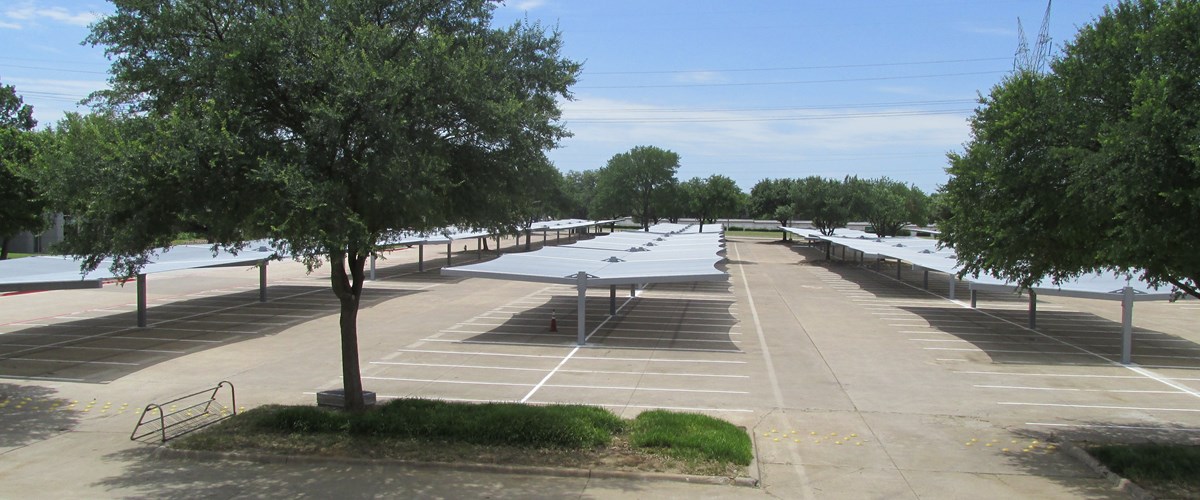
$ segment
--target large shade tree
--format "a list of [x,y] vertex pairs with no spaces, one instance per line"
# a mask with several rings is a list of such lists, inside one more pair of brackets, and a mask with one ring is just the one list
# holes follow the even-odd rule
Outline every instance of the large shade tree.
[[992,89],[972,118],[972,138],[962,153],[951,155],[950,180],[943,190],[950,216],[942,225],[944,239],[953,244],[966,273],[987,273],[1031,286],[1047,278],[1057,282],[1102,268],[1138,274],[1153,283],[1169,283],[1185,293],[1200,297],[1200,255],[1190,247],[1200,236],[1200,97],[1200,3],[1189,1],[1147,0],[1120,2],[1081,30],[1046,74],[1016,73]]
[[[125,199],[94,205],[79,204],[69,248],[93,267],[103,255],[115,257],[118,269],[130,274],[176,227],[154,221],[187,221],[201,227],[219,245],[235,247],[250,238],[264,237],[311,268],[328,263],[332,290],[341,303],[340,330],[344,387],[349,408],[363,407],[357,344],[357,310],[363,290],[364,265],[382,238],[397,230],[429,230],[444,225],[511,226],[515,193],[504,189],[532,175],[529,165],[546,165],[544,152],[565,135],[557,103],[568,95],[580,65],[560,57],[561,38],[535,25],[491,26],[492,2],[480,0],[248,0],[230,3],[195,0],[115,0],[116,12],[95,24],[89,42],[105,46],[113,62],[110,90],[101,96],[118,128],[113,131],[92,130],[91,120],[78,118],[80,133],[114,145],[101,151],[120,156],[140,155],[139,162],[77,164],[62,173],[67,176],[87,169],[108,170],[108,174],[93,176],[96,186],[75,187],[82,199],[128,186]],[[117,246],[99,236],[118,229],[88,229],[93,225],[114,223],[124,216],[146,218],[153,222]],[[172,189],[183,189],[177,199],[158,200]],[[162,216],[146,215],[148,209],[162,210]],[[63,134],[76,133],[69,121]]]
[[[795,203],[795,192],[796,180],[789,178],[782,178],[778,179],[762,179],[751,188],[749,203],[751,215],[756,218],[774,220],[779,222],[781,226],[786,226],[795,217],[797,210]],[[789,233],[781,230],[782,240],[786,241]]]
[[860,203],[851,190],[852,186],[837,179],[827,179],[815,175],[796,181],[793,192],[794,204],[800,217],[807,217],[815,227],[824,235],[833,235],[836,229],[845,227],[854,215],[854,211]]
[[10,238],[23,231],[37,231],[45,226],[46,220],[44,216],[45,202],[34,182],[30,177],[30,171],[40,133],[34,130],[37,124],[32,115],[33,108],[24,102],[12,85],[0,85],[0,260],[8,259]]
[[596,193],[592,203],[594,213],[604,217],[630,214],[646,231],[654,221],[664,217],[674,203],[673,190],[678,182],[675,175],[680,163],[679,155],[671,151],[653,146],[637,146],[627,152],[614,155],[597,174]]
[[733,216],[739,208],[743,194],[735,182],[731,178],[717,174],[705,178],[695,177],[682,184],[681,189],[682,198],[686,205],[686,211],[688,215],[698,218],[701,232],[705,223],[715,223],[718,218]]
[[857,215],[863,217],[870,225],[873,232],[882,237],[897,236],[906,224],[924,225],[928,217],[928,197],[918,187],[885,177],[876,179],[860,180],[848,178],[843,189],[861,189],[857,194],[851,194],[852,199],[856,197],[859,207]]

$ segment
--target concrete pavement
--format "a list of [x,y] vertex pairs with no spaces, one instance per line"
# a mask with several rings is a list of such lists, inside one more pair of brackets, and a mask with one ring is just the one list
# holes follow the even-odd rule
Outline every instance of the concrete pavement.
[[[1025,304],[1007,297],[985,297],[982,313],[884,273],[824,261],[822,252],[763,240],[733,240],[728,247],[729,284],[652,287],[623,304],[618,317],[606,320],[607,289],[589,298],[590,345],[577,350],[573,343],[573,290],[539,284],[442,278],[433,271],[415,273],[415,250],[398,252],[380,266],[358,319],[364,385],[382,396],[600,404],[626,417],[655,406],[709,413],[745,426],[754,433],[761,489],[615,479],[546,477],[389,466],[215,462],[157,458],[128,437],[141,407],[229,380],[237,386],[238,406],[311,402],[315,391],[340,386],[336,308],[323,269],[307,277],[296,263],[271,264],[269,303],[256,304],[257,272],[239,269],[196,270],[151,277],[151,329],[126,328],[132,288],[52,292],[0,297],[0,374],[0,454],[0,497],[264,496],[591,497],[777,496],[781,497],[1050,498],[1123,496],[1090,470],[1044,442],[1048,433],[1101,436],[1122,432],[1187,440],[1200,425],[1200,397],[1194,396],[1197,336],[1186,327],[1200,314],[1194,303],[1139,305],[1139,334],[1173,350],[1145,350],[1148,375],[1103,361],[1114,313],[1095,301],[1043,299],[1045,333],[1027,332],[1003,321]],[[548,332],[548,313],[557,317],[561,334]]]

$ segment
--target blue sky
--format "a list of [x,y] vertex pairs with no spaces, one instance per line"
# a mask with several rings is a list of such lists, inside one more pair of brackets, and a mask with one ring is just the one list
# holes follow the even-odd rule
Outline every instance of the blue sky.
[[[672,150],[681,155],[680,180],[720,173],[732,178],[746,191],[763,178],[858,175],[867,178],[889,176],[931,192],[945,181],[945,155],[969,139],[968,121],[978,92],[986,93],[1010,71],[1017,44],[1017,17],[1033,44],[1046,7],[1045,0],[854,0],[817,2],[808,0],[528,0],[508,2],[495,12],[498,26],[525,18],[562,31],[566,56],[585,64],[572,101],[563,103],[564,118],[573,135],[549,156],[562,171],[598,169],[612,156],[643,144]],[[87,111],[74,103],[104,86],[108,64],[101,49],[80,45],[91,22],[114,9],[106,2],[91,0],[0,0],[0,83],[16,86],[43,126],[56,122],[65,111]],[[1109,3],[1097,0],[1059,0],[1053,4],[1049,27],[1056,51]]]

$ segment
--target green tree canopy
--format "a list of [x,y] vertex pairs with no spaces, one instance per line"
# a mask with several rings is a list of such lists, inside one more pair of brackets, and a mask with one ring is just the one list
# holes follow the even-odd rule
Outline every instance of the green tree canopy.
[[714,223],[719,217],[732,217],[738,209],[741,201],[742,192],[731,178],[719,174],[715,174],[705,179],[693,178],[681,185],[681,190],[686,201],[688,215],[695,217],[699,220],[701,232],[705,223]]
[[796,182],[793,194],[798,216],[808,218],[823,235],[832,235],[836,229],[845,227],[855,214],[853,212],[857,204],[849,185],[836,179],[828,179],[817,176],[811,176]]
[[861,207],[858,214],[868,222],[878,236],[897,236],[905,224],[924,225],[928,218],[928,197],[919,188],[888,178],[881,178],[862,181],[852,178],[847,180],[846,186],[855,189],[855,183],[862,182],[861,191],[857,200]]
[[[76,216],[71,246],[94,266],[99,256],[113,256],[129,272],[174,228],[162,221],[197,223],[216,244],[232,246],[263,235],[311,268],[328,261],[333,291],[340,301],[343,378],[349,406],[362,407],[356,324],[365,263],[382,237],[394,231],[430,229],[448,224],[499,227],[511,225],[519,191],[504,189],[537,174],[530,170],[547,163],[543,152],[564,136],[557,100],[568,97],[580,65],[560,57],[561,38],[536,26],[491,27],[492,2],[479,0],[249,0],[240,2],[115,0],[116,12],[95,24],[89,42],[105,46],[112,63],[112,90],[101,95],[119,126],[110,132],[92,130],[89,119],[65,124],[65,134],[81,133],[111,146],[101,152],[125,160],[109,166],[97,161],[88,167],[108,171],[96,187],[80,188],[81,196],[120,190],[119,183],[129,184],[126,200],[107,202]],[[115,222],[124,214],[150,220],[142,232],[123,246],[92,236],[120,230],[87,227]],[[177,187],[190,190],[173,201],[153,199]],[[144,215],[147,209],[162,210],[162,215]]]
[[664,217],[674,203],[672,188],[678,184],[675,174],[679,167],[680,159],[679,154],[653,146],[637,146],[627,152],[614,155],[598,173],[595,197],[592,204],[595,214],[604,217],[614,217],[629,214],[647,231],[650,224]]
[[40,135],[34,129],[37,124],[32,115],[32,107],[25,104],[12,85],[0,85],[0,261],[8,258],[10,238],[23,231],[38,231],[45,227],[45,203],[34,181],[30,179],[32,164]]
[[973,136],[962,154],[951,154],[950,181],[943,189],[950,216],[942,225],[944,239],[954,246],[966,273],[986,273],[1030,286],[1047,278],[1057,282],[1102,268],[1137,273],[1152,283],[1169,283],[1187,293],[1200,297],[1200,256],[1189,246],[1200,234],[1200,124],[1200,18],[1200,3],[1189,1],[1145,0],[1119,2],[1090,24],[1082,28],[1045,75],[1021,73],[1010,76],[983,99],[972,121]]
[[[781,226],[786,226],[795,217],[797,209],[794,203],[794,197],[796,180],[788,178],[779,179],[762,179],[751,190],[749,200],[751,215],[756,218],[777,220]],[[783,240],[787,240],[787,231],[781,231]]]
[[570,218],[583,219],[592,219],[589,209],[596,195],[598,173],[594,170],[586,170],[581,172],[577,171],[570,171],[562,176],[563,185],[562,189],[565,199],[564,213]]

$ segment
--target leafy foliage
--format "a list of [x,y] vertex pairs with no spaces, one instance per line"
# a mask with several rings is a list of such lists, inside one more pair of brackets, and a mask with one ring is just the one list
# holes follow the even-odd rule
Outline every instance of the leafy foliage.
[[972,118],[973,137],[962,154],[950,154],[952,180],[942,189],[951,216],[942,224],[944,240],[954,245],[966,273],[986,273],[1028,286],[1047,278],[1058,282],[1099,268],[1138,273],[1152,283],[1168,283],[1199,297],[1200,257],[1186,243],[1200,237],[1200,133],[1200,65],[1200,4],[1185,1],[1147,0],[1119,3],[1078,33],[1048,74],[1016,73],[992,89]]
[[592,203],[592,214],[601,217],[615,217],[629,214],[646,230],[650,224],[671,212],[676,202],[674,189],[678,182],[675,176],[680,161],[679,154],[653,146],[637,146],[627,152],[614,155],[597,174],[596,193]]
[[687,202],[686,211],[687,215],[695,217],[700,221],[700,227],[702,231],[704,223],[714,223],[719,217],[729,217],[735,214],[739,207],[743,194],[734,181],[728,177],[721,175],[715,174],[705,179],[693,178],[681,185],[682,199]]
[[34,131],[36,123],[32,116],[32,107],[25,104],[12,85],[0,85],[0,260],[7,259],[9,238],[23,231],[38,231],[47,225],[44,216],[45,202],[34,181],[30,178],[32,165],[41,134]]
[[[114,257],[119,272],[134,273],[151,249],[168,241],[181,225],[193,225],[216,244],[235,248],[250,238],[269,237],[275,246],[313,268],[329,262],[332,288],[340,303],[344,385],[352,407],[361,407],[361,381],[358,369],[356,320],[365,263],[383,237],[400,230],[426,230],[447,225],[510,228],[525,211],[516,207],[526,193],[513,187],[528,185],[547,173],[545,151],[568,133],[559,123],[558,98],[568,98],[580,65],[560,57],[561,38],[536,26],[491,27],[492,2],[481,0],[255,0],[240,2],[115,0],[116,12],[95,24],[88,42],[103,45],[113,61],[111,90],[98,95],[114,128],[101,131],[91,118],[67,121],[61,133],[77,142],[63,146],[62,157],[86,162],[63,171],[95,170],[94,185],[62,188],[79,195],[62,202],[78,211],[68,246],[85,256],[84,266],[95,266],[102,257]],[[124,217],[146,224],[130,230],[111,227]],[[125,198],[94,203],[97,193],[119,193]],[[88,141],[99,147],[95,155],[86,148]]]

